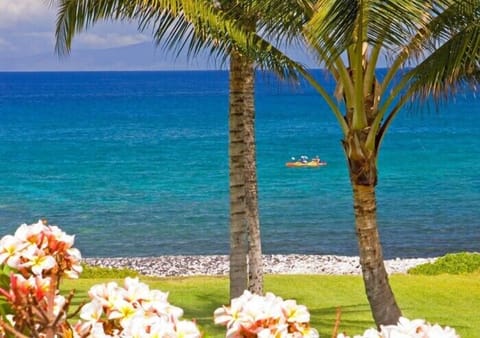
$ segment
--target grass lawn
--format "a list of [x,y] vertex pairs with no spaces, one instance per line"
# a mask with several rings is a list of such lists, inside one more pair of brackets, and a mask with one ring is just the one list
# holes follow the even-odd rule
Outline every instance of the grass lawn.
[[[480,330],[480,272],[470,274],[425,276],[421,275],[394,275],[390,277],[392,287],[405,317],[412,319],[423,318],[432,323],[454,327],[462,338],[478,338]],[[270,275],[265,277],[265,290],[270,291],[285,299],[292,298],[307,306],[311,314],[311,325],[319,330],[321,337],[330,337],[335,320],[336,308],[340,306],[342,310],[340,330],[352,335],[362,333],[366,329],[374,326],[367,300],[364,292],[362,278],[358,276],[283,275]],[[154,278],[140,278],[140,280],[148,284],[153,288],[169,292],[169,302],[184,309],[186,319],[196,319],[206,337],[225,337],[225,331],[223,327],[213,325],[213,311],[223,304],[228,304],[228,279],[224,277]],[[112,279],[82,279],[78,280],[65,280],[62,290],[76,289],[75,305],[87,299],[87,290],[94,284],[107,282]]]

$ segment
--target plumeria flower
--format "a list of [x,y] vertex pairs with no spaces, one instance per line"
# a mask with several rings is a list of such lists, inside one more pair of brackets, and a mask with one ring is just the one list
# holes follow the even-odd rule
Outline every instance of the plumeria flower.
[[[372,328],[367,330],[366,330],[363,336],[361,337],[368,338],[379,338],[383,337],[378,331]],[[354,337],[357,338],[357,336]]]
[[77,249],[72,248],[74,237],[68,235],[55,226],[47,226],[45,221],[40,221],[32,225],[23,224],[17,229],[14,236],[5,236],[0,242],[0,263],[6,263],[10,266],[18,270],[25,276],[32,273],[36,275],[47,274],[54,268],[58,269],[56,273],[77,279],[82,270],[80,253]]
[[117,300],[123,299],[123,295],[122,293],[124,290],[120,288],[116,282],[110,282],[108,283],[95,285],[90,289],[88,293],[91,299],[97,300],[107,309],[111,309]]
[[[53,312],[57,317],[63,308],[64,308],[66,301],[65,297],[61,295],[56,295],[54,299],[54,307]],[[65,316],[66,316],[65,312],[64,315]]]
[[183,320],[176,322],[176,335],[177,337],[190,338],[197,338],[201,337],[200,331],[199,330],[197,326],[194,322],[186,320]]
[[40,220],[36,223],[31,225],[23,224],[17,229],[15,233],[15,237],[22,241],[38,247],[39,248],[43,248],[47,243],[42,242],[45,238],[43,232],[45,229],[45,224]]
[[426,329],[426,322],[422,319],[418,319],[410,320],[404,317],[400,317],[397,325],[393,325],[385,326],[381,327],[381,331],[387,331],[385,332],[394,331],[400,334],[404,334],[412,336],[413,335],[423,331]]
[[173,323],[163,318],[158,317],[154,318],[137,318],[129,323],[129,325],[125,326],[123,331],[121,332],[120,337],[131,338],[156,338],[177,337],[176,331]]
[[103,314],[103,307],[101,303],[97,300],[95,299],[90,302],[84,305],[81,309],[80,314],[80,318],[88,323],[92,323],[96,322],[100,320]]
[[[397,325],[391,325],[381,326],[381,330],[380,332],[374,329],[369,329],[361,336],[354,336],[354,338],[459,338],[455,330],[449,327],[442,328],[437,324],[433,325],[433,326],[422,319],[418,319],[410,320],[404,317],[401,317]],[[342,333],[337,336],[337,338],[350,338]]]
[[436,324],[431,327],[430,328],[428,332],[428,337],[431,338],[459,338],[459,336],[453,328],[447,326],[443,328],[437,324]]
[[240,297],[232,299],[230,307],[223,306],[222,308],[218,308],[214,313],[214,320],[215,324],[220,325],[225,325],[228,329],[234,325],[238,326],[237,323],[241,317],[244,317],[243,311],[244,305],[248,303],[253,296],[250,292],[246,290]]
[[139,302],[143,300],[148,300],[150,297],[150,291],[149,286],[143,283],[140,283],[138,278],[133,278],[127,277],[124,281],[124,285],[125,291],[124,296],[128,301],[133,302]]
[[50,290],[51,284],[51,279],[50,277],[46,277],[44,278],[40,276],[30,276],[29,279],[32,286],[33,284],[35,291],[35,295],[38,301],[39,300],[40,300],[47,295],[47,294]]
[[304,326],[298,331],[302,334],[300,335],[307,338],[318,338],[320,337],[319,332],[315,329],[309,326]]
[[146,312],[150,312],[155,313],[162,316],[173,316],[176,318],[180,318],[183,314],[183,310],[179,308],[172,308],[172,305],[169,304],[167,300],[168,298],[168,293],[157,290],[151,290],[148,299],[143,300],[141,305]]
[[[372,328],[365,331],[363,335],[356,335],[352,338],[382,338],[382,337],[378,331]],[[345,333],[341,333],[337,335],[337,338],[351,338]]]
[[[8,264],[9,266],[16,267],[18,259],[17,253],[22,250],[26,246],[24,242],[15,237],[11,235],[5,235],[0,241],[0,264]],[[15,262],[12,266],[9,261],[13,259]]]
[[48,226],[48,236],[49,246],[52,250],[57,251],[65,251],[73,246],[75,237],[74,235],[68,235],[57,226]]
[[114,335],[110,335],[105,333],[103,325],[100,323],[93,323],[95,324],[91,324],[90,331],[88,338],[113,338],[120,337],[116,334]]
[[92,337],[98,337],[93,334],[93,327],[99,323],[103,324],[103,331],[99,334],[109,333],[112,337],[133,338],[159,338],[176,337],[193,338],[200,337],[198,329],[193,322],[184,321],[179,319],[183,313],[183,310],[168,303],[167,294],[157,290],[150,290],[147,284],[142,283],[136,278],[126,278],[122,287],[113,282],[93,286],[88,293],[92,301],[82,307],[80,316],[82,321],[75,326],[76,332],[80,335]]
[[225,306],[214,311],[214,320],[216,324],[225,325],[227,329],[226,337],[243,337],[276,338],[305,337],[318,338],[318,331],[311,329],[309,324],[310,316],[305,306],[296,304],[293,300],[285,301],[281,298],[276,296],[272,293],[267,293],[264,297],[252,294],[246,290],[239,298],[232,299],[230,308]]
[[63,273],[67,278],[77,279],[83,270],[81,263],[82,258],[79,250],[75,248],[68,248],[63,256],[63,263],[62,267]]
[[[138,311],[133,305],[133,304],[123,299],[118,299],[113,305],[111,311],[108,315],[108,320],[116,319],[120,320],[121,325],[123,326],[134,317],[139,313],[137,312],[142,310],[138,309]],[[143,316],[143,311],[142,314]]]
[[[168,303],[164,303],[163,310],[163,311],[157,313],[161,316],[166,316],[170,318],[177,319],[181,318],[183,315],[183,309],[182,309],[171,304],[167,302]],[[160,309],[158,307],[159,303],[157,303],[155,307],[156,310]]]
[[299,322],[301,323],[310,321],[310,315],[307,309],[304,305],[297,305],[296,301],[294,300],[285,300],[287,301],[283,302],[282,311],[288,322]]
[[34,275],[42,275],[43,270],[49,270],[53,268],[57,265],[56,261],[54,257],[45,253],[45,251],[31,248],[25,252],[23,256],[24,256],[26,260],[21,266],[25,268],[29,268]]

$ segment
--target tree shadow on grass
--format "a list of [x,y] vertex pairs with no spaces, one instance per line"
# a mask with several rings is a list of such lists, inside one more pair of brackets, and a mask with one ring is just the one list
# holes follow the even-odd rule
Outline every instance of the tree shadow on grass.
[[[229,299],[227,298],[222,300],[218,298],[218,293],[214,292],[209,293],[203,293],[194,297],[199,301],[195,304],[182,305],[185,319],[194,320],[200,327],[204,338],[211,337],[225,337],[226,332],[225,327],[214,324],[214,318],[213,314],[216,309],[229,304]],[[197,305],[201,303],[201,307]]]
[[340,309],[340,319],[338,332],[345,332],[351,336],[362,333],[367,329],[375,326],[371,315],[371,311],[368,304],[353,304],[349,305],[344,305],[337,307],[330,307],[309,309],[311,316],[311,325],[319,331],[321,337],[330,337],[334,329],[337,318],[337,309]]

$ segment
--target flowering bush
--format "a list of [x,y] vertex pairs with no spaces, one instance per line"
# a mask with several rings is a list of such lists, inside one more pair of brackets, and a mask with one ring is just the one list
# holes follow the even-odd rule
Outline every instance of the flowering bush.
[[[442,328],[438,324],[432,325],[421,319],[410,320],[401,316],[397,325],[391,325],[381,326],[380,332],[375,329],[369,329],[365,331],[363,335],[357,335],[353,338],[459,338],[454,329],[449,327]],[[336,338],[350,338],[344,334],[339,334]]]
[[96,338],[113,337],[126,338],[173,337],[196,338],[201,336],[196,324],[190,321],[180,320],[183,310],[167,303],[168,294],[155,290],[150,290],[146,284],[140,283],[138,279],[126,278],[123,287],[110,283],[94,286],[89,290],[90,301],[80,309],[80,320],[72,327],[68,321],[68,310],[73,293],[67,298],[59,294],[58,287],[62,277],[77,278],[82,271],[80,252],[73,247],[74,236],[68,235],[55,226],[49,226],[45,220],[31,225],[22,224],[13,235],[4,236],[0,241],[0,263],[5,278],[0,278],[0,297],[4,299],[1,310],[4,315],[0,320],[0,337],[39,337],[52,338],[61,337]]
[[179,319],[183,314],[183,309],[170,305],[167,301],[168,294],[157,290],[150,290],[147,284],[139,282],[138,278],[130,278],[126,277],[123,288],[112,282],[93,286],[88,293],[91,301],[83,306],[80,313],[81,320],[75,326],[75,331],[79,336],[96,338],[107,337],[140,337],[144,338],[155,337],[176,337],[195,338],[200,337],[200,333],[194,322]]
[[8,273],[7,282],[3,277],[0,289],[0,295],[4,297],[6,302],[2,304],[2,312],[7,314],[8,323],[1,321],[1,328],[15,335],[21,333],[25,335],[36,336],[37,332],[45,333],[48,337],[52,337],[54,332],[60,332],[65,335],[70,329],[66,319],[66,312],[73,294],[66,298],[58,293],[58,285],[62,277],[77,278],[82,271],[80,252],[73,247],[74,237],[68,235],[55,226],[48,226],[43,220],[31,225],[22,224],[13,235],[4,236],[0,241],[0,263],[3,267],[4,276]]
[[43,278],[51,277],[54,274],[59,277],[65,276],[71,278],[77,278],[82,270],[81,263],[81,255],[78,249],[72,248],[74,241],[74,236],[68,235],[56,226],[48,226],[45,221],[39,221],[38,223],[30,225],[22,224],[16,231],[14,235],[6,235],[0,241],[0,264],[5,264],[14,269],[24,277],[29,277],[33,276]]
[[245,291],[242,296],[236,298],[231,301],[231,306],[218,308],[214,313],[214,320],[216,324],[223,325],[227,327],[226,337],[257,337],[261,338],[274,337],[309,337],[314,338],[319,337],[318,332],[309,326],[310,315],[307,309],[304,305],[297,305],[295,300],[284,300],[271,293],[267,293],[264,297]]

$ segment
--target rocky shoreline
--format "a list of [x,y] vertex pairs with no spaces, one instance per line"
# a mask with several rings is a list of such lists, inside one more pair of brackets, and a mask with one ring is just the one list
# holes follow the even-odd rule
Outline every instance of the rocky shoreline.
[[[209,276],[228,275],[229,264],[227,255],[211,255],[207,256],[174,256],[140,257],[94,258],[84,258],[85,263],[95,266],[132,269],[144,275],[161,277],[178,276],[211,275]],[[360,275],[361,271],[358,257],[327,255],[302,255],[293,254],[289,255],[264,255],[264,274],[311,274],[334,275]],[[388,274],[405,273],[411,268],[418,265],[435,261],[436,258],[399,258],[384,261]]]

